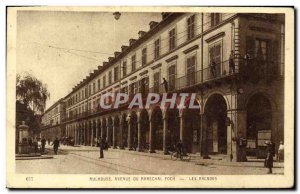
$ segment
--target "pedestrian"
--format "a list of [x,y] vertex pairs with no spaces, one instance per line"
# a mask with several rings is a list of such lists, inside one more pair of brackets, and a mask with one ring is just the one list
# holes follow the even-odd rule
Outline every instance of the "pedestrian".
[[41,140],[42,153],[46,152],[45,151],[46,140],[44,136],[43,136]]
[[279,145],[277,158],[279,162],[284,161],[284,148],[283,141],[280,141],[280,145]]
[[99,149],[100,147],[100,158],[99,156],[100,160],[102,158],[104,158],[104,153],[103,149],[104,151],[105,142],[102,137],[99,142],[100,142]]
[[230,74],[233,73],[235,73],[235,69],[234,56],[234,52],[232,49],[231,52],[229,59],[229,62]]
[[181,140],[179,140],[176,145],[177,153],[177,158],[179,158],[180,157],[181,159],[182,153],[183,144]]
[[166,79],[164,77],[163,79],[163,83],[166,94],[168,91],[168,83]]
[[57,137],[56,137],[52,144],[53,146],[53,147],[54,152],[57,156],[58,148],[60,145],[59,146],[60,143]]
[[268,174],[271,174],[272,172],[273,164],[273,160],[272,147],[273,147],[271,143],[267,141],[265,144],[267,145],[267,156],[265,160],[265,166],[269,169]]

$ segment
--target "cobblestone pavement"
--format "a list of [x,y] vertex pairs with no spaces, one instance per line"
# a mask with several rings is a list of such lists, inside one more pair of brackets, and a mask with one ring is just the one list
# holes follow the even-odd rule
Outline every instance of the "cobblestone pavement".
[[[60,147],[59,155],[54,155],[54,159],[32,160],[16,160],[16,173],[30,173],[53,174],[61,173],[64,174],[162,174],[201,175],[221,175],[240,174],[242,175],[247,174],[252,175],[263,174],[267,174],[268,169],[264,168],[262,160],[254,160],[250,162],[232,162],[224,160],[224,156],[215,156],[211,159],[205,160],[196,155],[192,155],[190,160],[186,161],[172,161],[170,155],[164,155],[160,153],[156,153],[152,154],[127,150],[111,149],[104,151],[105,159],[99,159],[99,150],[97,147],[83,146],[78,147],[62,146]],[[274,162],[273,174],[283,174],[284,170],[283,163]],[[50,150],[48,154],[53,154],[51,147],[46,147]]]

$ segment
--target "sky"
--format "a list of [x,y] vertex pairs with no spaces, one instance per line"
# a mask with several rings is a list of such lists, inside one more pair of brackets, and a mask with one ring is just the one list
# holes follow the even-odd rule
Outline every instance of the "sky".
[[[161,21],[161,13],[121,13],[120,20],[115,20],[112,12],[85,12],[63,11],[19,11],[17,15],[17,73],[23,75],[28,73],[34,76],[46,84],[50,93],[50,98],[46,104],[46,109],[58,100],[68,94],[74,86],[105,61],[108,61],[108,57],[113,56],[114,51],[120,51],[122,45],[129,45],[129,38],[138,38],[138,30],[149,31],[149,21]],[[78,50],[90,51],[92,52],[84,52]]]

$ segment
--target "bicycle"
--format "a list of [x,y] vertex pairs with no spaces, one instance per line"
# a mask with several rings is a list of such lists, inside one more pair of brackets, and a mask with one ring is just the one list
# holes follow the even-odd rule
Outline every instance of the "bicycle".
[[180,159],[182,161],[189,161],[191,158],[192,157],[185,152],[180,153],[182,154],[178,154],[176,150],[175,152],[172,152],[171,154],[171,158],[173,161],[177,161],[175,160]]

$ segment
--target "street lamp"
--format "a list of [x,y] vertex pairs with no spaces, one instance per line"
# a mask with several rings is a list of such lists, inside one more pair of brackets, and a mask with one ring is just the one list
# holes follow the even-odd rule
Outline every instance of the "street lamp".
[[116,20],[118,20],[120,18],[121,14],[120,12],[114,12],[113,14]]

